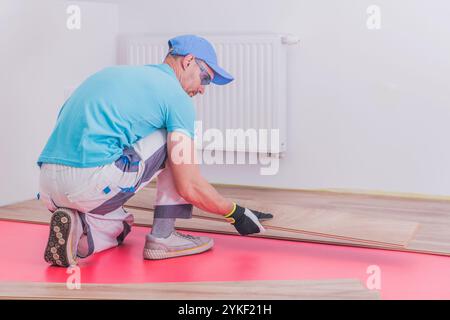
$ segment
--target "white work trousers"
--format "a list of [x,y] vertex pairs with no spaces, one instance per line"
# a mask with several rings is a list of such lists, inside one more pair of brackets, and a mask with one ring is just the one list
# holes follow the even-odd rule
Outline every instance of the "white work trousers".
[[80,168],[57,164],[43,163],[40,172],[39,196],[51,213],[59,207],[75,209],[80,216],[84,232],[88,238],[89,248],[89,255],[121,244],[130,231],[134,220],[132,215],[123,208],[125,202],[144,187],[154,178],[158,175],[157,190],[154,218],[183,218],[188,219],[192,217],[192,205],[185,201],[176,191],[170,169],[164,165],[167,157],[167,131],[159,130],[140,140],[129,148],[123,149],[123,155],[111,164],[90,168]]

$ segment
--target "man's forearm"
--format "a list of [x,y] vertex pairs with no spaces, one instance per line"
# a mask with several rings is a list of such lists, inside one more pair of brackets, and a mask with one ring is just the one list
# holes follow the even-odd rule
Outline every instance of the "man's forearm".
[[200,178],[192,182],[188,188],[187,192],[183,195],[184,199],[195,206],[205,211],[212,213],[221,215],[225,215],[231,212],[234,206],[232,201],[220,195],[212,185],[207,182],[204,178]]

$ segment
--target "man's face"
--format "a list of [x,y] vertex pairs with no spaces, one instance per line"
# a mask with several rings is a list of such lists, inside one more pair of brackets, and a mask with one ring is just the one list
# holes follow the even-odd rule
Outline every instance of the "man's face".
[[205,90],[205,86],[201,84],[201,75],[202,71],[199,63],[203,68],[208,73],[212,80],[214,76],[214,72],[207,64],[200,60],[196,60],[194,56],[190,55],[186,55],[181,61],[183,69],[183,73],[181,75],[180,83],[187,94],[192,97],[199,93],[204,94]]

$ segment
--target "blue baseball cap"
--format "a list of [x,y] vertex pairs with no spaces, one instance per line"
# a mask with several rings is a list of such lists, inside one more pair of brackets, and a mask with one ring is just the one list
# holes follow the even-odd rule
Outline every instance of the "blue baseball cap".
[[234,77],[222,68],[218,66],[217,57],[215,50],[210,42],[204,38],[194,35],[182,35],[173,38],[168,41],[170,54],[183,56],[191,54],[197,58],[203,60],[214,72],[214,78],[212,82],[218,85],[224,85],[234,80]]

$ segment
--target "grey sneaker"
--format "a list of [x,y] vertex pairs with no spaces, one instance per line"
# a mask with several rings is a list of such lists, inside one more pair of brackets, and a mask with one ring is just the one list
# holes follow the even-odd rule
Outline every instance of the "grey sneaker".
[[56,266],[67,267],[77,264],[77,249],[78,241],[83,231],[81,222],[78,213],[72,209],[62,208],[58,208],[53,214],[50,221],[50,231],[47,245],[45,251],[44,257],[46,262]]
[[144,259],[156,260],[189,255],[201,253],[208,250],[213,247],[214,243],[213,239],[206,237],[196,237],[189,235],[180,233],[174,230],[168,238],[159,238],[155,237],[150,234],[147,235],[144,250]]

